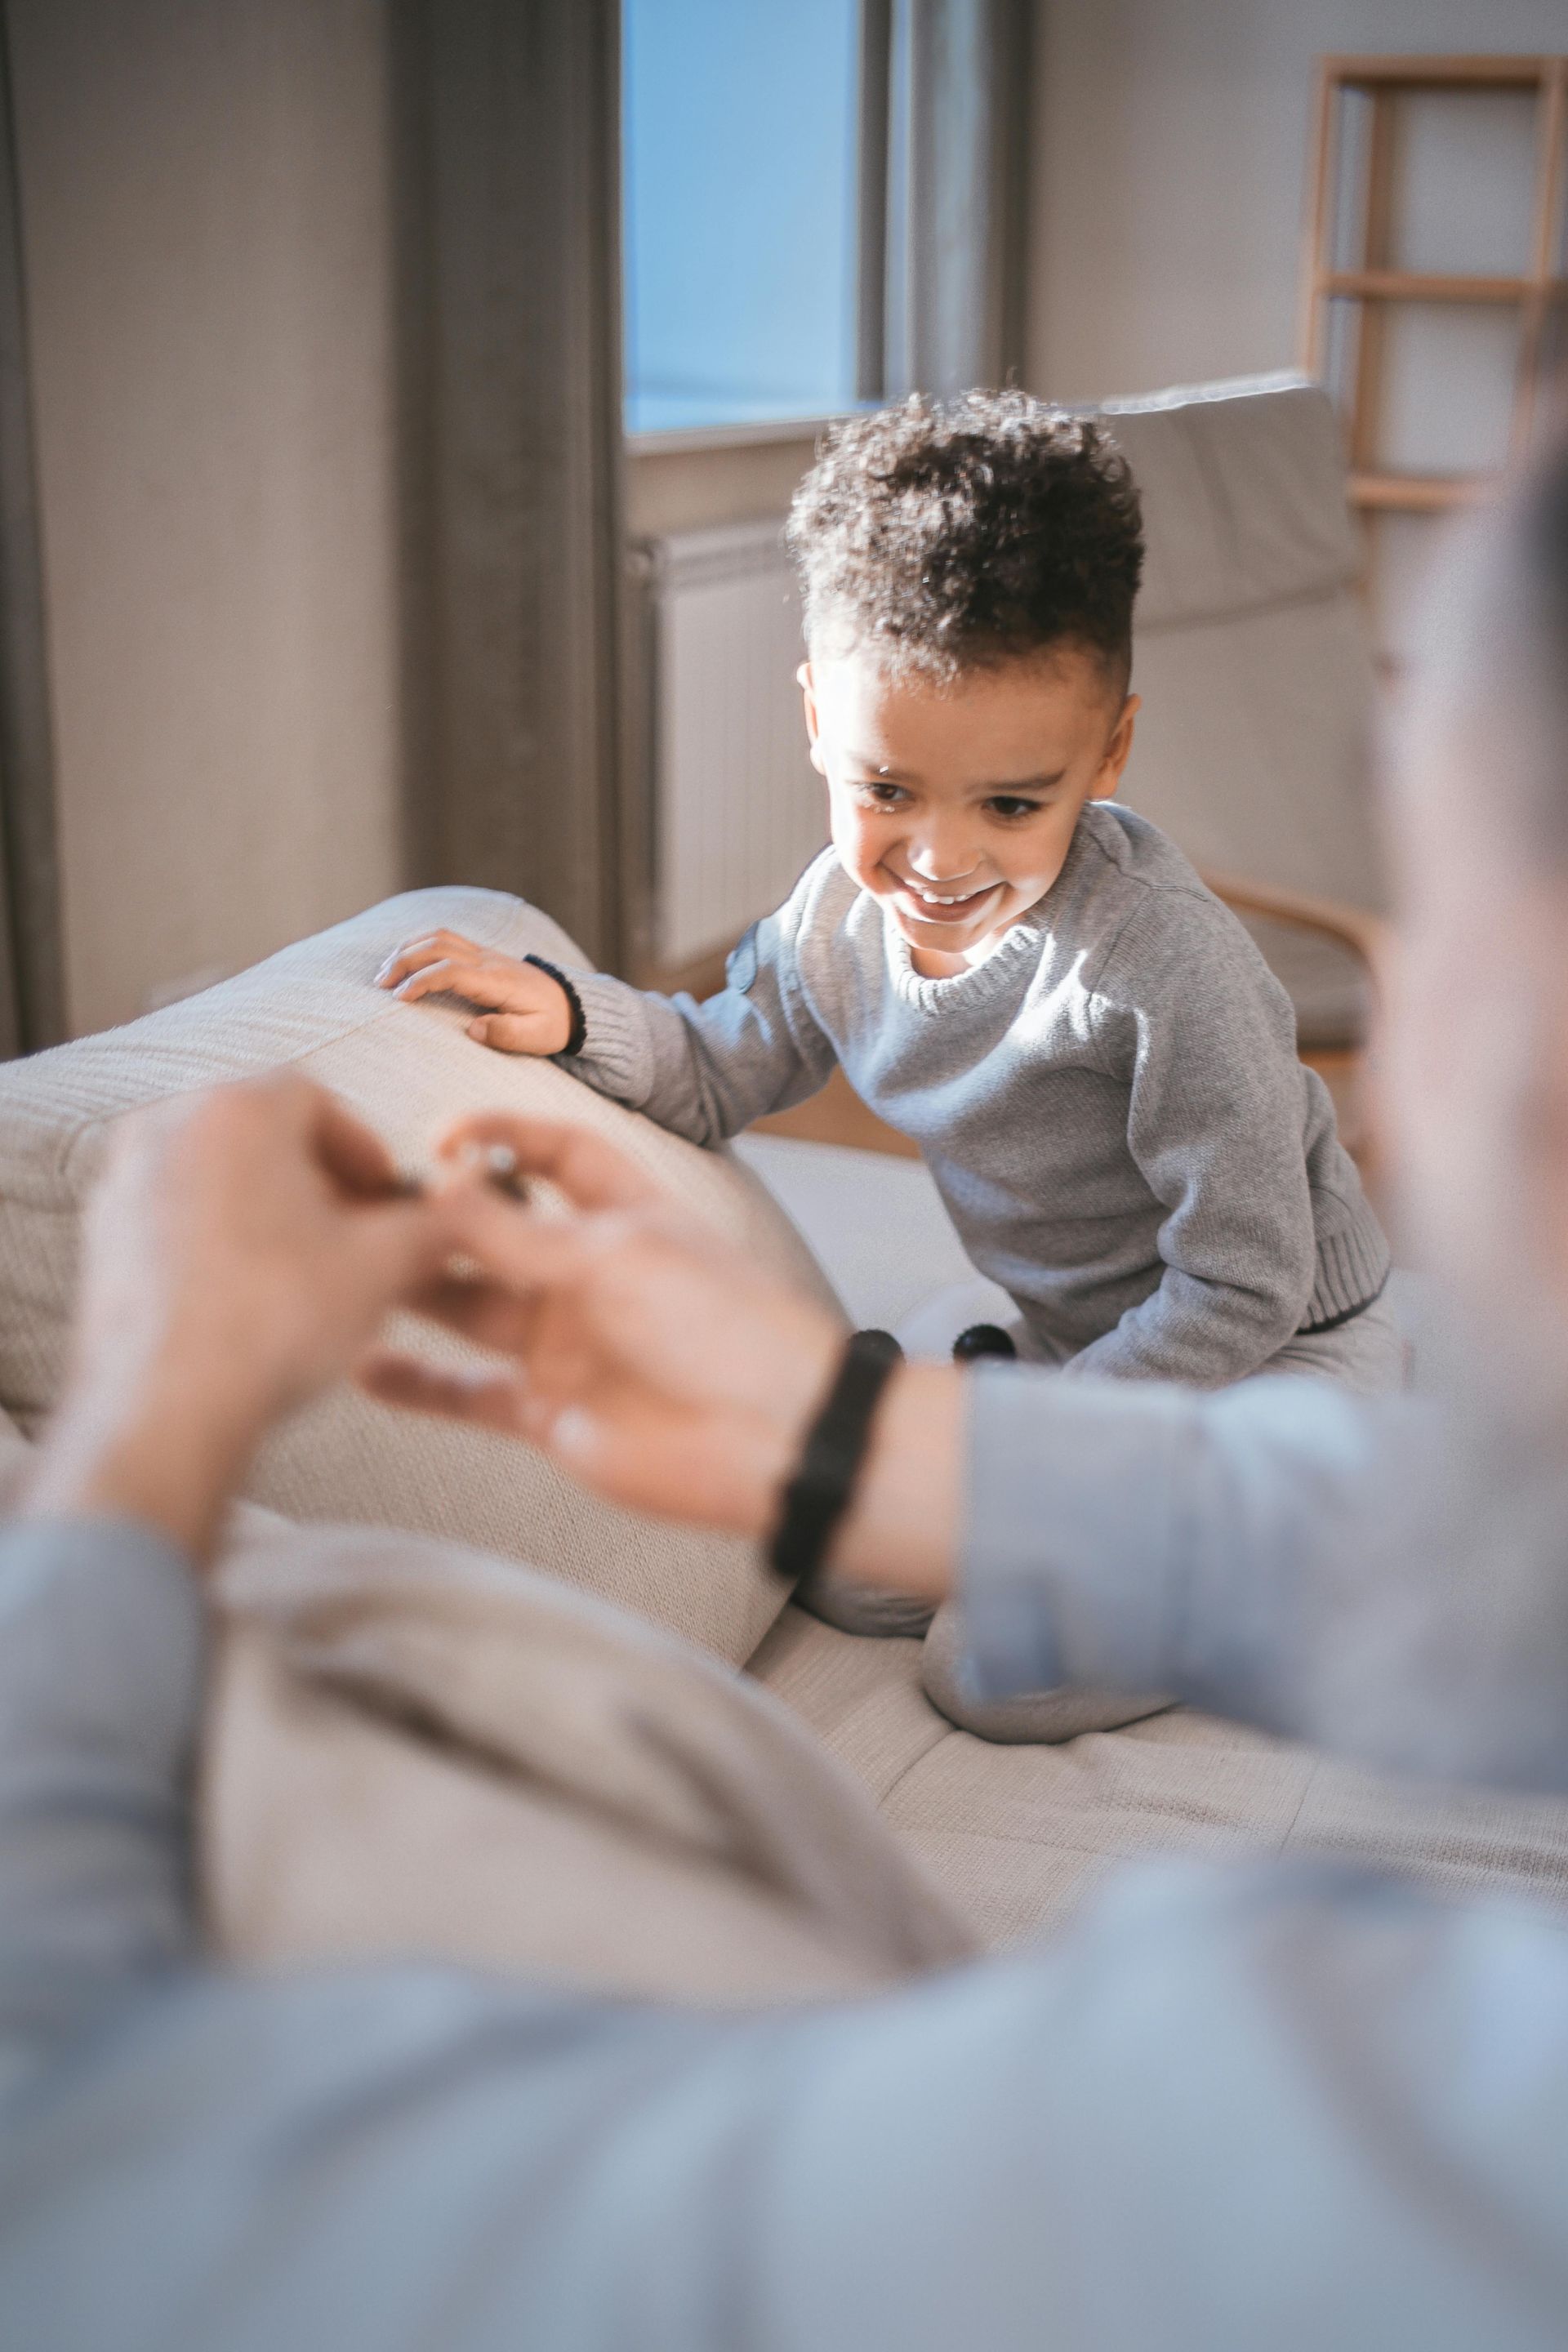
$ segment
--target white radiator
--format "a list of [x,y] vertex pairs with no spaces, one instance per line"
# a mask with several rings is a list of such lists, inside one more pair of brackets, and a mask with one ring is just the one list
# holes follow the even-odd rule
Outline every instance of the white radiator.
[[803,657],[798,599],[775,520],[675,534],[647,542],[641,553],[649,600],[648,658],[652,666],[653,877],[655,952],[663,966],[684,966],[731,943],[752,921],[777,906],[826,837],[823,782],[810,764],[795,672]]

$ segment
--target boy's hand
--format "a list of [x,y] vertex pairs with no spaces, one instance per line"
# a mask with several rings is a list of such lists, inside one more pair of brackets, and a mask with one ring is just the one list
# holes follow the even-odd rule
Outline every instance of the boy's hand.
[[557,981],[535,966],[479,945],[444,929],[405,943],[388,959],[376,976],[377,983],[409,1003],[431,992],[451,992],[486,1010],[467,1030],[471,1037],[500,1051],[546,1056],[563,1052],[571,1039],[573,1015],[568,995]]

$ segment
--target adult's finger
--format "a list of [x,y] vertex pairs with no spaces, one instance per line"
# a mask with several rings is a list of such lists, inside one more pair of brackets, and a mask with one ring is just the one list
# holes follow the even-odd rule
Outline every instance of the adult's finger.
[[530,1343],[536,1318],[534,1302],[511,1286],[481,1278],[463,1279],[446,1274],[415,1290],[405,1302],[410,1310],[479,1346],[499,1353],[523,1353]]
[[452,1215],[468,1185],[459,1184],[430,1190],[407,1187],[384,1141],[326,1090],[310,1085],[300,1110],[305,1148],[336,1190],[348,1219],[343,1227],[344,1246],[352,1246],[371,1281],[394,1297],[405,1293],[411,1284],[426,1281],[449,1261],[455,1246]]
[[650,1179],[616,1148],[581,1126],[530,1119],[500,1112],[474,1115],[449,1129],[437,1145],[438,1157],[456,1160],[468,1146],[500,1143],[511,1149],[520,1169],[553,1183],[575,1206],[584,1209],[639,1209],[658,1206],[663,1198]]
[[330,1093],[318,1089],[310,1107],[308,1133],[320,1165],[345,1192],[366,1199],[385,1199],[396,1196],[404,1190],[398,1170],[384,1141]]
[[358,1385],[383,1402],[515,1435],[522,1423],[524,1384],[519,1373],[501,1370],[443,1371],[410,1357],[386,1351],[366,1358],[355,1370]]
[[519,1432],[574,1477],[615,1501],[663,1517],[757,1532],[759,1491],[770,1501],[779,1472],[777,1437],[764,1419],[742,1412],[697,1416],[622,1391],[605,1407],[591,1398],[554,1400],[531,1392],[521,1404]]
[[574,1287],[601,1265],[605,1250],[624,1239],[629,1231],[626,1221],[614,1211],[581,1219],[546,1218],[519,1207],[487,1183],[468,1181],[456,1185],[446,1201],[452,1250],[474,1261],[484,1276],[519,1294]]

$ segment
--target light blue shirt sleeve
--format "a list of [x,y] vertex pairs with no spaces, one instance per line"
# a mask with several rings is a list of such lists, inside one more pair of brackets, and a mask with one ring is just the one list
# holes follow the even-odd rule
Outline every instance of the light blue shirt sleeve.
[[1046,1381],[1021,1368],[982,1366],[971,1382],[967,1496],[960,1584],[971,1675],[978,1696],[994,1698],[1065,1683],[1163,1692],[1209,1710],[1389,1767],[1548,1790],[1568,1788],[1568,1580],[1556,1570],[1564,1496],[1524,1466],[1511,1478],[1470,1417],[1431,1398],[1360,1398],[1323,1379],[1272,1377],[1210,1394],[1167,1387]]
[[186,1790],[200,1683],[201,1607],[185,1565],[149,1532],[129,1525],[84,1521],[19,1526],[0,1538],[0,2085],[16,2082],[136,1984],[149,1984],[190,1957]]
[[[1557,1919],[1504,1906],[1452,1907],[1330,1872],[1142,1870],[1052,1948],[963,1969],[868,2001],[739,2017],[611,2003],[433,1967],[225,1975],[200,1963],[192,1924],[184,1786],[200,1688],[198,1605],[176,1559],[130,1528],[57,1526],[0,1534],[0,2015],[8,2070],[0,2087],[0,2338],[37,2352],[834,2352],[1070,2344],[1091,2352],[1540,2352],[1563,2341],[1568,2291],[1568,1939]],[[1073,1639],[1095,1645],[1085,1563]],[[1122,1627],[1134,1578],[1112,1577],[1110,1613]]]

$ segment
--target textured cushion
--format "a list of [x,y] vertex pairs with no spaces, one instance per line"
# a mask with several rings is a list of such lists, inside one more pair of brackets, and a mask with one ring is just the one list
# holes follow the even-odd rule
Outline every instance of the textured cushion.
[[1371,1775],[1350,1764],[1179,1706],[1113,1731],[1089,1734],[1055,1746],[998,1747],[948,1726],[921,1691],[921,1643],[856,1639],[789,1608],[763,1643],[751,1669],[801,1715],[871,1789],[887,1817],[993,1946],[1026,1939],[1060,1923],[1113,1864],[1149,1853],[1248,1856],[1263,1853],[1340,1856],[1459,1892],[1510,1890],[1568,1905],[1568,1802],[1557,1797],[1414,1785]]
[[885,1800],[915,1764],[953,1733],[925,1700],[920,1682],[921,1642],[911,1638],[861,1638],[826,1624],[793,1603],[784,1611],[750,1663],[748,1671],[797,1711],[831,1749],[866,1782],[879,1801]]
[[[485,1108],[579,1121],[615,1140],[690,1211],[765,1265],[830,1300],[814,1260],[761,1185],[727,1155],[704,1152],[595,1095],[552,1064],[496,1054],[466,1038],[464,1012],[450,1003],[400,1004],[373,985],[386,952],[415,931],[445,923],[498,949],[582,962],[569,940],[540,912],[500,893],[448,887],[396,898],[207,992],[124,1027],[0,1068],[0,1403],[28,1429],[58,1393],[80,1202],[100,1161],[108,1122],[139,1104],[289,1064],[330,1087],[384,1136],[405,1166],[420,1167],[437,1131],[464,1112]],[[781,1605],[777,1586],[750,1546],[638,1517],[587,1497],[533,1454],[500,1437],[394,1413],[343,1386],[275,1435],[258,1464],[248,1491],[291,1517],[375,1522],[444,1536],[526,1560],[684,1633],[735,1664],[746,1659]]]
[[[1278,609],[1151,634],[1138,642],[1136,684],[1144,699],[1121,798],[1168,831],[1198,866],[1376,911],[1385,901],[1380,853],[1365,777],[1372,712],[1361,616],[1347,592]],[[1304,1047],[1350,1045],[1364,1034],[1368,1008],[1365,972],[1358,958],[1336,942],[1290,927],[1260,923],[1248,926],[1296,1005],[1300,1041]]]
[[1149,632],[1222,618],[1345,588],[1359,578],[1364,558],[1342,489],[1343,459],[1333,407],[1320,386],[1290,374],[1241,379],[1105,402],[1100,411],[1132,467],[1143,499],[1149,556],[1139,606],[1139,628]]

